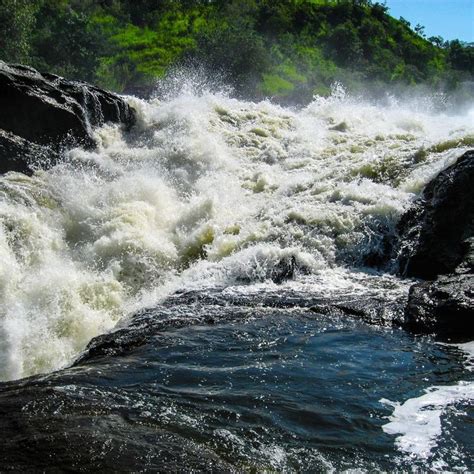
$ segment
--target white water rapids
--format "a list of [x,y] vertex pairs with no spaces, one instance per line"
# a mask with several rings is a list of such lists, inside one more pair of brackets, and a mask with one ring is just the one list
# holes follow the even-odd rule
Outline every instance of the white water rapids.
[[366,255],[382,252],[384,235],[394,234],[397,220],[428,181],[462,154],[474,141],[473,109],[456,115],[436,111],[436,100],[421,99],[407,103],[388,100],[379,106],[347,96],[338,86],[330,98],[318,98],[302,109],[283,108],[269,102],[253,103],[229,98],[224,95],[186,90],[166,101],[129,99],[138,112],[138,124],[128,136],[115,126],[106,126],[96,131],[99,147],[96,151],[70,150],[66,161],[47,171],[39,170],[31,177],[12,172],[0,177],[0,380],[15,379],[60,368],[72,362],[94,336],[112,329],[123,316],[154,303],[179,287],[227,286],[240,281],[265,282],[282,260],[293,260],[306,282],[324,280],[325,286],[358,286],[345,268],[361,266]]

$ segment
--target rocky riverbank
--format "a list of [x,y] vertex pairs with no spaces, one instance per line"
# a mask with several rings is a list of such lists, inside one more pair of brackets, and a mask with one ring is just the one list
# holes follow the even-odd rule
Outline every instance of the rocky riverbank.
[[426,187],[421,197],[400,221],[400,272],[402,276],[413,277],[426,280],[413,285],[410,290],[408,303],[405,310],[405,327],[416,332],[435,333],[443,338],[469,340],[474,339],[474,151],[468,151],[454,164],[437,175]]
[[6,64],[0,60],[0,173],[11,171],[31,173],[32,169],[42,166],[48,167],[55,162],[68,147],[79,145],[90,148],[95,146],[92,129],[108,122],[121,124],[128,129],[135,123],[135,112],[124,99],[116,95],[83,82],[67,80],[52,74],[43,74],[30,67]]

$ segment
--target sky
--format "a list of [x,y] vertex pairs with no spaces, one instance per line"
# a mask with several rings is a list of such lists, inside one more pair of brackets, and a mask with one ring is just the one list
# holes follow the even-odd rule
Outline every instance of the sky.
[[389,14],[397,19],[401,16],[410,22],[413,28],[418,23],[425,27],[425,33],[427,37],[434,36],[440,36],[447,40],[457,39],[468,42],[474,42],[474,0],[386,0],[386,4],[389,9]]

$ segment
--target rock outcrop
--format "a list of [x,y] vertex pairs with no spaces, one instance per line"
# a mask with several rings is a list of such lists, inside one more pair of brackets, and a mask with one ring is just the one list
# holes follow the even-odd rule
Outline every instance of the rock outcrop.
[[406,309],[406,316],[405,327],[415,332],[426,333],[433,333],[447,340],[468,341],[474,338],[474,274],[452,274],[447,276],[441,276],[437,281],[417,283],[410,288],[408,303]]
[[468,151],[454,164],[443,171],[426,186],[422,196],[403,217],[400,223],[400,233],[402,244],[400,251],[400,269],[403,276],[433,280],[439,275],[453,272],[459,267],[467,266],[466,270],[472,270],[472,264],[465,259],[472,253],[474,230],[474,151]]
[[33,143],[18,136],[0,129],[0,175],[9,171],[15,171],[28,174],[37,166],[42,166],[50,161],[56,161],[59,153],[51,148]]
[[87,147],[93,147],[95,143],[92,133],[92,129],[107,122],[123,124],[127,128],[131,127],[135,120],[135,111],[119,96],[82,82],[72,81],[50,74],[42,74],[32,68],[18,65],[10,65],[0,61],[0,163],[0,172],[13,171],[28,172],[38,159],[53,162],[64,148],[77,144]]
[[405,326],[414,331],[424,333],[433,333],[445,339],[470,340],[474,338],[474,157],[474,151],[468,151],[454,164],[443,171],[428,184],[420,198],[401,220],[400,225],[401,246],[400,251],[400,273],[404,276],[421,278],[427,281],[414,284],[411,288],[405,312]]

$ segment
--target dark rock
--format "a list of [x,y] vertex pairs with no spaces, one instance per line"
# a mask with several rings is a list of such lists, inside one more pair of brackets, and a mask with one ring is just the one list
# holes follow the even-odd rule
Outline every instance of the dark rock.
[[22,172],[31,168],[31,157],[40,152],[49,153],[41,147],[58,152],[65,147],[78,144],[88,147],[95,145],[91,129],[107,122],[124,124],[128,129],[135,122],[135,112],[123,99],[116,95],[82,82],[70,81],[51,74],[42,74],[32,68],[18,65],[9,65],[0,61],[0,127],[4,132],[0,140],[0,165],[2,172],[13,170]]
[[427,185],[421,197],[401,220],[399,227],[401,242],[399,254],[400,273],[405,276],[437,281],[420,282],[411,286],[405,313],[404,327],[415,332],[434,334],[443,339],[453,340],[471,340],[474,336],[474,277],[473,273],[474,261],[474,151],[468,151],[458,159],[456,163],[444,170]]
[[348,298],[335,302],[329,302],[315,305],[310,308],[313,312],[321,314],[358,319],[370,324],[383,325],[381,326],[394,325],[399,326],[403,319],[403,305],[406,301],[391,301],[381,297],[373,296],[371,297]]
[[276,283],[280,284],[285,281],[293,278],[296,272],[303,273],[307,273],[308,271],[304,264],[298,262],[295,256],[284,256],[273,264],[265,265],[261,265],[259,269],[255,273],[251,272],[248,274],[240,274],[235,276],[237,280],[242,283],[252,283],[256,281],[262,281],[271,280]]
[[433,282],[423,282],[413,285],[410,289],[408,302],[405,312],[405,327],[415,332],[436,334],[444,339],[462,341],[472,340],[474,336],[474,274],[469,274],[444,276]]
[[35,167],[43,166],[47,167],[53,164],[58,160],[59,154],[54,148],[46,146],[38,145],[13,134],[0,130],[0,175],[12,170],[26,174],[30,174]]
[[126,327],[117,328],[115,331],[98,336],[92,340],[79,358],[75,361],[74,366],[82,366],[90,364],[100,358],[121,356],[150,343],[159,334],[164,334],[175,329],[198,325],[216,325],[237,322],[241,323],[252,320],[269,317],[270,314],[287,314],[288,309],[297,310],[307,318],[327,317],[332,319],[357,320],[373,325],[393,326],[400,327],[404,320],[404,309],[406,305],[406,297],[390,298],[377,292],[355,295],[351,292],[325,295],[305,292],[286,287],[279,287],[248,294],[244,293],[227,294],[222,292],[223,288],[206,289],[205,293],[200,290],[184,290],[176,292],[155,307],[144,309],[129,318]]
[[403,276],[415,277],[431,280],[435,279],[438,275],[456,272],[472,272],[473,267],[474,205],[474,151],[468,151],[453,165],[444,170],[428,184],[421,197],[400,221],[399,230],[401,245],[399,256],[400,272]]
[[[0,427],[2,438],[0,445],[0,468],[1,472],[180,472],[232,472],[231,467],[211,449],[190,439],[184,434],[176,433],[157,422],[152,422],[140,418],[140,411],[124,411],[124,399],[112,401],[112,392],[105,390],[90,390],[87,383],[79,390],[85,396],[77,396],[66,391],[62,381],[53,375],[49,378],[38,377],[18,382],[0,384]],[[71,384],[80,383],[81,375],[73,373],[65,377]]]
[[293,278],[296,271],[299,266],[294,256],[286,259],[281,259],[278,264],[274,267],[270,273],[270,277],[275,283],[280,284],[284,281]]

